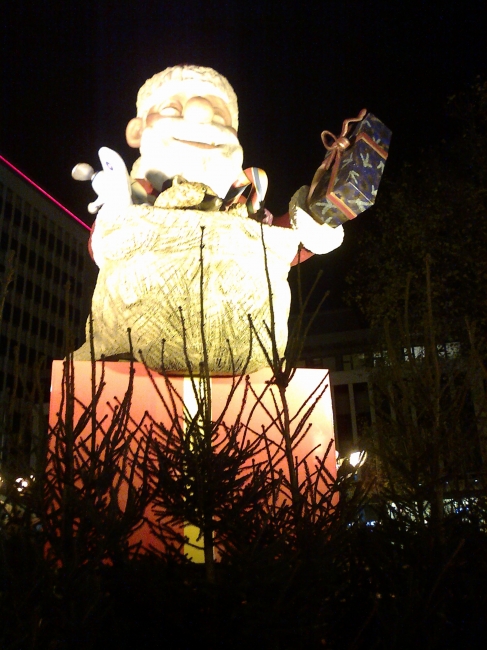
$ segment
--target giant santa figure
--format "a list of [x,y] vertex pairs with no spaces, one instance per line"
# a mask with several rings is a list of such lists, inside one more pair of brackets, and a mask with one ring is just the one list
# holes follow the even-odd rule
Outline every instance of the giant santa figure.
[[[290,296],[287,276],[300,244],[315,254],[325,254],[341,245],[344,230],[319,224],[303,209],[309,188],[301,188],[291,200],[289,227],[280,227],[261,206],[267,177],[259,170],[242,171],[243,153],[238,138],[238,112],[236,95],[226,79],[210,68],[186,65],[169,68],[151,78],[140,89],[137,100],[137,116],[130,121],[125,134],[129,145],[141,151],[129,177],[119,156],[107,149],[99,150],[104,171],[92,182],[100,197],[95,203],[99,210],[91,240],[92,255],[100,270],[92,304],[94,358],[121,356],[129,352],[128,328],[131,332],[134,356],[154,369],[175,373],[197,372],[204,357],[204,341],[210,374],[223,375],[251,372],[267,366],[274,339],[278,355],[283,356],[286,344]],[[86,343],[75,353],[75,360],[91,359],[90,326],[88,322]],[[87,179],[86,165],[77,166],[72,175]],[[247,194],[240,194],[247,184]]]

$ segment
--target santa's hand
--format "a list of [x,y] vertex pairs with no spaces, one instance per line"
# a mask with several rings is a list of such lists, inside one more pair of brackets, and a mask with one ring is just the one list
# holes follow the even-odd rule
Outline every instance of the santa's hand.
[[127,169],[123,160],[116,152],[106,147],[102,147],[99,151],[99,155],[103,170],[95,173],[92,167],[86,163],[80,163],[73,168],[72,175],[76,180],[91,180],[93,188],[99,197],[88,205],[88,212],[95,214],[103,208],[104,212],[109,212],[113,217],[120,213],[132,204],[131,191],[131,184]]
[[326,224],[318,224],[314,219],[307,211],[307,199],[309,190],[309,186],[303,186],[295,193],[291,199],[289,209],[291,227],[299,233],[301,244],[310,251],[316,254],[325,254],[339,247],[343,240],[344,235],[343,228],[332,228]]

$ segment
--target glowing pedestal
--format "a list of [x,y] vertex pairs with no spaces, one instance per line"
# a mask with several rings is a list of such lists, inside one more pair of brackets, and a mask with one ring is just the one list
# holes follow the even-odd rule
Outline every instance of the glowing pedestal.
[[[322,458],[331,443],[325,465],[330,475],[336,476],[333,419],[330,394],[326,370],[298,369],[286,391],[286,395],[293,431],[309,409],[314,405],[307,422],[309,429],[294,451],[294,457],[303,458],[309,454],[309,464],[312,468],[315,455]],[[211,379],[212,400],[212,419],[216,420],[226,407],[224,422],[230,426],[240,414],[240,422],[246,422],[246,439],[265,428],[269,439],[277,445],[281,442],[279,431],[274,422],[283,416],[278,407],[279,397],[276,387],[268,385],[272,375],[268,368],[250,375],[247,393],[245,380],[241,381],[228,403],[234,381],[228,377]],[[162,423],[169,428],[175,417],[184,422],[183,402],[186,410],[186,418],[196,413],[196,399],[193,385],[190,379],[177,376],[170,377],[171,391],[163,376],[152,373],[152,377],[141,363],[134,363],[135,373],[127,429],[135,433],[131,444],[133,448],[145,437],[148,423],[147,412],[153,421]],[[114,415],[114,408],[123,401],[129,384],[130,366],[129,362],[97,362],[95,366],[97,387],[104,371],[104,387],[96,406],[96,420],[101,423],[105,417],[105,430]],[[74,361],[74,423],[78,422],[86,407],[92,400],[92,362]],[[55,361],[53,365],[50,410],[50,425],[54,426],[61,408],[65,409],[63,398],[63,361]],[[162,550],[162,542],[152,534],[149,524],[144,524],[132,537],[133,542],[140,541],[145,548],[151,546]],[[189,545],[184,551],[196,561],[202,561],[202,554]],[[185,527],[185,534],[194,544],[197,536],[197,528]],[[150,503],[145,512],[147,521],[155,521],[155,514]],[[104,435],[100,430],[96,435],[95,444],[98,448]],[[264,450],[256,462],[268,460]],[[119,502],[127,498],[122,489],[119,493]],[[134,478],[134,485],[140,485],[140,479]],[[174,394],[182,398],[174,400]],[[126,503],[120,503],[122,511]],[[86,431],[90,431],[88,421]]]

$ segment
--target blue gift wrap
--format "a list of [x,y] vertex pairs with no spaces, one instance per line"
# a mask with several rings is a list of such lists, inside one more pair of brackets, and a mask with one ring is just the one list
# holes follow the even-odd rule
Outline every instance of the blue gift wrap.
[[374,115],[368,113],[353,129],[348,138],[350,145],[341,153],[330,151],[327,157],[334,155],[334,161],[318,181],[308,201],[308,208],[313,217],[321,224],[325,223],[332,227],[336,227],[354,218],[374,204],[387,157],[392,132]]

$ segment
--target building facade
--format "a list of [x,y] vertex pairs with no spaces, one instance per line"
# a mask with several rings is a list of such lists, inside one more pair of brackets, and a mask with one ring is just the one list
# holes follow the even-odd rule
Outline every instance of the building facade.
[[28,400],[47,401],[50,383],[50,366],[53,359],[60,359],[84,340],[84,329],[96,276],[96,268],[86,251],[90,228],[0,155],[0,295],[3,299],[3,311],[0,322],[0,400],[1,407],[0,438],[0,461],[4,463],[17,447],[26,451],[31,445],[31,425],[24,405]]
[[[361,451],[364,447],[363,435],[376,431],[378,426],[388,423],[392,435],[400,433],[403,426],[406,433],[407,415],[411,425],[427,437],[428,427],[421,419],[428,417],[434,386],[430,383],[418,381],[436,362],[441,370],[441,410],[444,423],[442,434],[448,438],[450,446],[461,443],[467,450],[458,455],[465,467],[465,472],[477,477],[482,467],[487,466],[487,435],[486,382],[475,359],[457,342],[436,342],[435,362],[426,359],[424,334],[416,335],[407,347],[402,347],[406,341],[399,336],[399,332],[392,329],[396,375],[392,376],[387,370],[391,365],[383,331],[365,328],[356,318],[352,310],[345,309],[320,313],[313,331],[306,337],[299,366],[329,369],[336,447],[341,458],[350,457],[351,453]],[[402,396],[398,373],[409,387],[407,398]],[[378,373],[373,372],[379,368],[383,369]]]
[[330,387],[332,400],[337,451],[343,456],[349,456],[352,452],[362,450],[361,435],[363,430],[373,422],[374,416],[372,389],[369,379],[370,370],[375,366],[377,352],[380,348],[378,342],[379,332],[365,328],[358,320],[351,309],[340,309],[321,313],[311,333],[307,336],[299,365],[311,368],[328,368],[330,377]]

